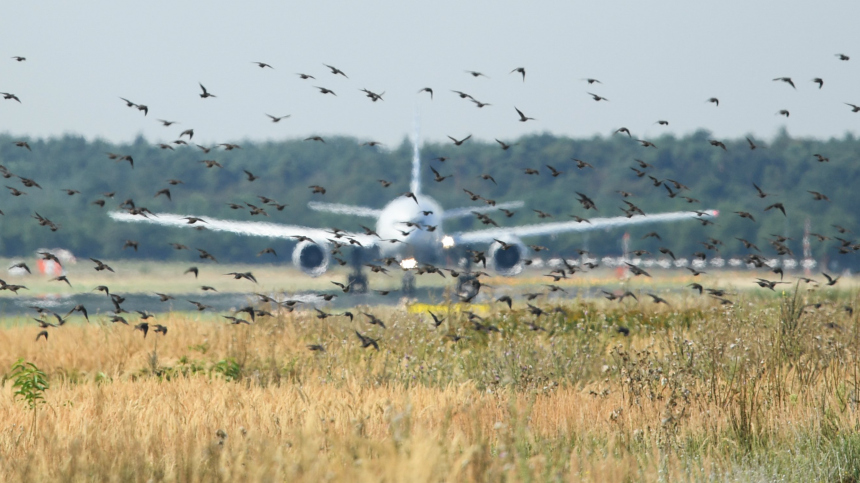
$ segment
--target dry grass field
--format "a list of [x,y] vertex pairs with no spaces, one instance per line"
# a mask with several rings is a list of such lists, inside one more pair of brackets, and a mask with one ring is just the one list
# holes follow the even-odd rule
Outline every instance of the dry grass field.
[[[35,413],[14,396],[13,382],[4,378],[0,394],[0,481],[384,481],[388,482],[493,481],[860,481],[860,366],[860,324],[843,306],[855,306],[853,292],[804,291],[766,299],[743,293],[728,307],[709,299],[684,300],[670,307],[630,301],[571,300],[561,304],[537,301],[549,314],[536,318],[517,300],[511,312],[501,303],[484,323],[498,326],[499,332],[476,331],[462,312],[442,310],[443,324],[435,329],[428,314],[412,314],[400,308],[354,307],[355,321],[342,317],[319,318],[308,308],[258,319],[254,325],[230,325],[218,316],[175,313],[155,320],[169,328],[166,335],[143,333],[125,325],[78,321],[49,331],[49,340],[34,341],[38,328],[21,322],[0,331],[0,375],[20,357],[46,372],[51,383]],[[379,350],[361,348],[355,330],[379,340]],[[387,329],[368,324],[365,311],[384,319]],[[308,344],[324,345],[325,352],[308,350]]]

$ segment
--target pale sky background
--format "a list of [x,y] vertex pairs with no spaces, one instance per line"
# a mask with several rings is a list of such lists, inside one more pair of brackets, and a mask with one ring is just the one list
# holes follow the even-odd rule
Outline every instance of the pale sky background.
[[[857,132],[859,117],[844,102],[860,104],[860,1],[564,1],[443,1],[425,2],[369,0],[365,1],[177,2],[173,1],[5,2],[0,17],[0,91],[18,94],[23,104],[0,100],[0,131],[20,136],[45,137],[71,133],[114,141],[130,141],[140,133],[154,142],[174,140],[183,129],[194,128],[199,143],[344,135],[396,144],[412,133],[416,111],[420,114],[422,139],[438,141],[451,136],[511,140],[525,134],[546,132],[578,138],[609,134],[624,125],[640,138],[654,138],[667,131],[682,135],[704,127],[721,139],[750,135],[770,139],[783,125],[791,135],[825,138]],[[455,88],[491,105],[481,109],[449,92]],[[149,116],[126,107],[119,96],[150,106]],[[384,101],[372,103],[358,89],[385,92]],[[218,98],[201,100],[197,83],[201,82]],[[538,121],[518,123],[514,105]],[[343,69],[350,79],[330,74],[323,63]],[[333,89],[339,97],[319,95],[314,85]],[[416,92],[427,85],[435,90],[435,100]],[[293,116],[273,125],[264,114]],[[798,89],[771,79],[792,76]],[[609,98],[610,102],[593,102],[587,90]],[[156,118],[181,122],[170,128],[161,127]],[[522,66],[528,71],[525,83],[512,69]],[[276,69],[259,69],[251,61],[270,62]],[[489,78],[472,78],[465,70],[483,71]],[[604,84],[586,85],[584,77],[599,78]],[[813,76],[825,79],[823,90],[811,82]],[[718,108],[704,101],[713,95],[721,100]],[[316,76],[316,80],[299,80],[298,71]],[[792,112],[788,120],[775,114],[782,108]],[[837,52],[853,57],[847,63],[837,60]],[[658,118],[670,121],[668,128],[656,125]],[[13,55],[26,56],[26,63],[9,59]]]

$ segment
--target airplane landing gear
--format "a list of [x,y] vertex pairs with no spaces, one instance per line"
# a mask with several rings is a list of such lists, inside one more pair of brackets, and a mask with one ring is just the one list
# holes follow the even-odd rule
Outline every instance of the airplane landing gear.
[[354,293],[366,293],[368,290],[368,281],[366,276],[361,271],[357,271],[348,275],[348,283],[350,287],[350,291]]
[[347,279],[351,292],[356,293],[366,293],[368,290],[368,281],[367,277],[363,272],[361,268],[362,264],[362,254],[357,247],[352,249],[351,260],[353,268],[353,272],[349,274]]
[[404,273],[402,280],[402,286],[401,290],[404,295],[409,296],[414,295],[415,291],[415,276],[410,270]]

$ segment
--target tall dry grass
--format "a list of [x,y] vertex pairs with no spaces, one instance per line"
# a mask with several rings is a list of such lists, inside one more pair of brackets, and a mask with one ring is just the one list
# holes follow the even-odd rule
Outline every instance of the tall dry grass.
[[[841,308],[852,300],[829,300],[821,294],[788,294],[780,300],[740,300],[729,309],[709,302],[688,302],[675,309],[635,303],[624,308],[603,302],[572,301],[560,312],[536,321],[548,331],[533,331],[525,324],[536,317],[502,309],[488,321],[500,327],[501,334],[476,333],[461,315],[453,315],[437,330],[428,318],[394,309],[357,308],[382,317],[388,329],[367,325],[363,317],[317,319],[312,312],[285,313],[250,326],[233,326],[204,315],[174,315],[160,322],[169,327],[167,336],[147,336],[127,326],[77,323],[53,330],[48,341],[35,342],[35,328],[19,326],[0,331],[0,367],[7,368],[20,356],[48,372],[52,382],[34,432],[30,412],[13,398],[11,383],[5,382],[0,397],[0,479],[7,481],[475,481],[695,481],[716,479],[810,481],[857,481],[860,471],[858,424],[858,320]],[[380,351],[361,349],[354,329],[380,339]],[[306,344],[324,344],[325,353],[310,352]],[[619,324],[631,329],[629,338],[614,331]],[[455,333],[465,338],[453,343],[443,335]],[[801,306],[825,301],[819,308]]]

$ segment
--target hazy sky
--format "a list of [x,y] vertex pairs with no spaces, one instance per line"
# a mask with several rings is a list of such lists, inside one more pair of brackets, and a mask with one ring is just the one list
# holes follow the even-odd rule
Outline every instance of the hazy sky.
[[[416,113],[420,114],[422,138],[441,141],[447,136],[510,140],[525,134],[545,132],[575,137],[609,134],[623,125],[644,139],[668,132],[683,134],[705,127],[719,139],[751,134],[767,139],[784,126],[793,135],[826,138],[856,131],[860,118],[844,102],[860,104],[860,43],[855,24],[860,15],[860,1],[768,1],[676,2],[654,1],[369,1],[187,2],[5,2],[0,19],[0,91],[18,94],[23,104],[0,100],[0,132],[39,137],[72,133],[124,142],[142,134],[154,141],[171,141],[184,129],[193,128],[200,143],[342,134],[394,144],[411,134]],[[482,109],[450,92],[456,88],[492,105]],[[149,106],[149,116],[125,106],[119,96]],[[358,90],[385,91],[384,101],[373,103]],[[218,98],[200,99],[197,82],[201,82]],[[538,121],[518,123],[514,105]],[[323,62],[341,68],[350,79],[330,74]],[[425,86],[435,89],[435,100],[416,92]],[[330,87],[338,96],[321,95],[313,86]],[[292,117],[274,125],[264,114]],[[797,89],[772,78],[792,76]],[[161,127],[156,118],[181,122],[170,128]],[[593,102],[587,91],[607,97],[609,102]],[[474,78],[463,71],[476,69],[490,77]],[[259,69],[252,61],[269,62],[275,69]],[[525,82],[512,69],[523,66],[527,71]],[[825,87],[819,91],[811,78],[823,77]],[[853,56],[847,63],[836,59],[837,52]],[[705,102],[710,96],[720,98],[719,108]],[[299,80],[298,72],[314,75],[316,80]],[[599,78],[603,84],[587,85],[585,77]],[[775,115],[779,109],[789,109],[790,119]],[[24,63],[8,58],[14,54],[28,57]],[[670,121],[668,128],[654,124],[659,118]]]

